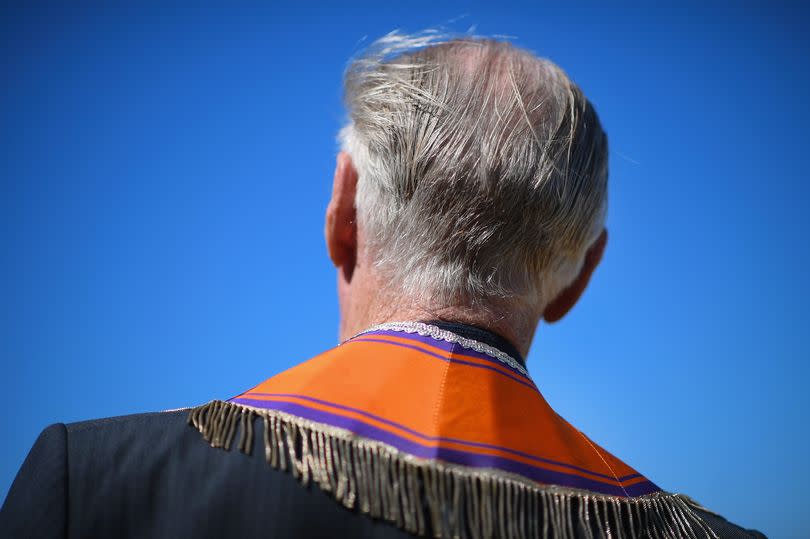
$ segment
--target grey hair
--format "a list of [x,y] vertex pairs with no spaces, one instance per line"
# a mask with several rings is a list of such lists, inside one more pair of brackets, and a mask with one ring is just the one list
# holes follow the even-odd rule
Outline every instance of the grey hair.
[[587,249],[603,229],[607,202],[607,139],[592,105],[559,67],[509,43],[481,38],[448,38],[432,33],[410,36],[393,33],[382,38],[349,64],[343,81],[349,121],[338,136],[342,147],[351,157],[358,174],[356,205],[359,223],[367,233],[367,249],[381,275],[403,293],[432,305],[489,305],[494,300],[513,298],[538,307],[546,304],[578,276]]

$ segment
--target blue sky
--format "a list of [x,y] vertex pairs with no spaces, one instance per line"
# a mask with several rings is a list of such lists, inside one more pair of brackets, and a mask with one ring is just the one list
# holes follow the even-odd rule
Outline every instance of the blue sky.
[[410,32],[441,25],[453,30],[514,36],[514,42],[560,64],[594,102],[611,141],[609,239],[606,255],[581,303],[563,322],[539,328],[529,359],[531,374],[551,404],[567,419],[667,490],[684,492],[730,519],[777,537],[799,537],[810,525],[807,511],[810,344],[808,336],[808,156],[810,18],[800,3],[633,4],[516,2],[511,1],[329,5],[112,3],[67,8],[45,3],[4,4],[0,25],[3,82],[0,89],[0,400],[0,498],[4,495],[38,432],[48,424],[191,405],[236,393],[337,343],[337,314],[333,270],[325,254],[322,229],[336,152],[335,134],[343,121],[340,79],[347,60],[370,40],[397,28]]

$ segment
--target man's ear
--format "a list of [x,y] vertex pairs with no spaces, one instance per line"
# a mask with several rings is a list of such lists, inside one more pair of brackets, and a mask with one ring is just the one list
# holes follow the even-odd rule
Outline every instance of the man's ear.
[[357,235],[355,198],[358,175],[349,155],[342,151],[338,154],[334,176],[332,196],[326,211],[325,224],[325,236],[329,255],[334,265],[343,271],[346,279],[350,280],[356,263],[357,245]]
[[604,252],[607,240],[607,230],[605,228],[597,239],[587,250],[581,271],[575,280],[549,303],[546,307],[543,313],[543,319],[550,323],[556,322],[565,316],[576,303],[584,291],[589,281],[591,276],[601,260]]

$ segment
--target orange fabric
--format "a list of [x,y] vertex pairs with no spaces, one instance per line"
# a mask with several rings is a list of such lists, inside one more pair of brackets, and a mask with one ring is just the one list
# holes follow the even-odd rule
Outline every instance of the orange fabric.
[[550,473],[572,476],[571,485],[589,485],[575,478],[598,482],[592,489],[606,488],[621,495],[631,495],[626,488],[636,485],[638,490],[654,489],[654,485],[623,462],[595,444],[553,411],[529,378],[491,359],[481,358],[458,347],[447,350],[427,342],[419,342],[409,335],[380,335],[352,340],[263,382],[233,400],[266,407],[295,406],[334,415],[340,426],[361,424],[384,432],[421,447],[462,452],[471,458],[498,457],[496,462],[521,463]]

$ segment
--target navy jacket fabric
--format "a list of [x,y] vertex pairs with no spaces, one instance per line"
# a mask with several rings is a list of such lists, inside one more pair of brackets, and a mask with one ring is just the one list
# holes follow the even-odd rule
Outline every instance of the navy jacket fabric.
[[[291,474],[273,469],[264,461],[262,436],[255,436],[252,455],[211,448],[194,428],[187,425],[187,410],[128,416],[49,427],[40,435],[15,480],[0,513],[0,537],[83,538],[167,538],[350,537],[395,538],[412,536],[388,524],[368,518],[345,508],[315,486],[303,487]],[[255,426],[259,434],[262,426],[258,420]]]
[[[285,538],[330,537],[403,538],[412,536],[389,524],[346,509],[317,487],[301,485],[290,473],[272,469],[264,460],[261,422],[257,421],[252,454],[210,448],[196,429],[187,425],[187,410],[126,416],[71,424],[56,424],[43,431],[18,473],[0,513],[0,536],[18,538],[178,538],[265,537]],[[701,514],[721,538],[765,537],[742,529],[710,513]]]

